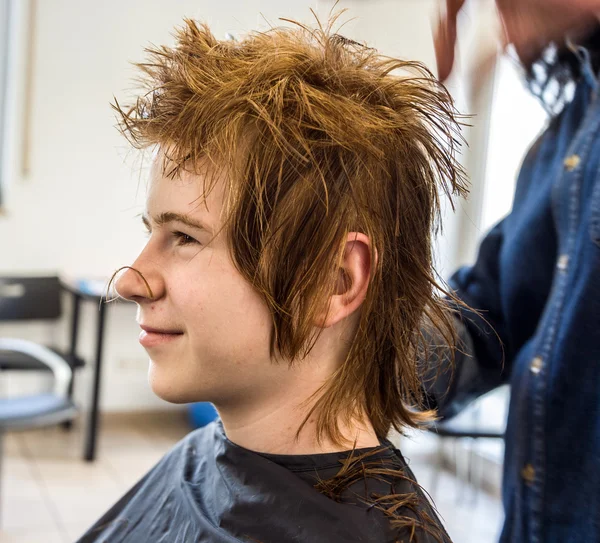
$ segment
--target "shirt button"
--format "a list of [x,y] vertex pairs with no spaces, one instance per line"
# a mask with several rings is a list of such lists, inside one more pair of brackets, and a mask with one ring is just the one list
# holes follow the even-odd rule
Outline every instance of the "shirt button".
[[557,266],[559,270],[564,272],[568,269],[569,261],[569,255],[567,254],[563,254],[558,258],[557,265]]
[[573,171],[579,165],[581,160],[579,156],[575,154],[569,156],[564,160],[564,164],[565,168],[569,171]]
[[530,367],[530,371],[535,374],[539,374],[542,368],[543,364],[543,360],[540,356],[535,356],[531,362]]
[[534,482],[535,478],[535,470],[531,464],[527,464],[521,471],[521,475],[524,481],[529,485],[530,485]]

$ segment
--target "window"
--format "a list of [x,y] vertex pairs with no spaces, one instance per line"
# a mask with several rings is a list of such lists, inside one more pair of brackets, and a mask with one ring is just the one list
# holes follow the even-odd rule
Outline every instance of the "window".
[[525,153],[546,124],[547,116],[538,99],[530,94],[514,60],[504,56],[498,61],[491,113],[489,139],[488,144],[480,228],[483,235],[511,210],[517,176]]
[[5,181],[6,161],[6,128],[8,81],[9,42],[10,36],[9,30],[10,26],[10,0],[0,0],[0,209],[3,204],[3,189]]

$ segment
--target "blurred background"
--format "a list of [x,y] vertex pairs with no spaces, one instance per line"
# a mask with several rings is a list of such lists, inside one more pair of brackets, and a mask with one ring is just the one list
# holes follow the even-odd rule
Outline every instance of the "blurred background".
[[[219,39],[280,24],[279,16],[312,24],[311,8],[325,20],[334,1],[276,0],[170,0],[87,1],[65,0],[0,0],[0,338],[21,338],[54,347],[74,370],[72,404],[53,405],[47,393],[59,388],[61,378],[28,359],[0,361],[0,397],[15,399],[14,406],[31,410],[3,431],[0,503],[0,542],[73,542],[183,435],[212,416],[210,411],[167,404],[154,396],[147,383],[147,358],[137,339],[134,306],[122,303],[101,304],[103,289],[115,269],[131,263],[146,241],[139,216],[143,208],[147,169],[114,128],[115,120],[109,104],[115,95],[123,103],[134,89],[132,62],[142,60],[144,45],[171,43],[171,30],[186,16],[206,21]],[[447,278],[454,269],[473,260],[478,239],[510,209],[517,168],[528,145],[547,121],[544,112],[524,88],[517,64],[509,58],[499,59],[486,74],[474,69],[481,55],[493,48],[493,11],[489,2],[481,0],[464,15],[477,23],[459,46],[459,76],[447,82],[461,112],[472,114],[464,134],[468,142],[461,159],[472,181],[470,199],[455,202],[456,212],[445,206],[442,235],[436,241],[436,259],[441,277]],[[501,436],[509,390],[499,389],[476,403],[451,429],[393,437],[409,460],[423,486],[431,492],[454,542],[495,542],[503,516],[499,499],[503,449]],[[339,2],[336,9],[347,8],[341,33],[391,56],[420,60],[436,72],[431,27],[439,6],[435,0],[356,0]],[[41,399],[34,407],[19,405],[16,399],[34,394]],[[32,292],[36,303],[22,302]]]

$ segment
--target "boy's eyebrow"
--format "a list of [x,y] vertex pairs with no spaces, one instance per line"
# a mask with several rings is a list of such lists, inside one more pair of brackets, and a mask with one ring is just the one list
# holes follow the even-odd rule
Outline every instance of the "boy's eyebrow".
[[[153,218],[153,223],[160,227],[168,223],[177,221],[195,229],[204,230],[211,233],[211,229],[202,222],[187,215],[175,212],[163,212]],[[142,214],[142,221],[147,228],[150,228],[150,220],[146,214]]]

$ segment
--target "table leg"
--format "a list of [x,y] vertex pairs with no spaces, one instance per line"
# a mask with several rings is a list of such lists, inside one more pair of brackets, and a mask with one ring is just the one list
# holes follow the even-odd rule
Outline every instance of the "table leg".
[[92,397],[87,428],[84,459],[89,462],[94,461],[96,454],[96,446],[99,417],[99,401],[102,361],[102,354],[106,307],[105,300],[101,299],[98,318],[96,353],[93,383]]

